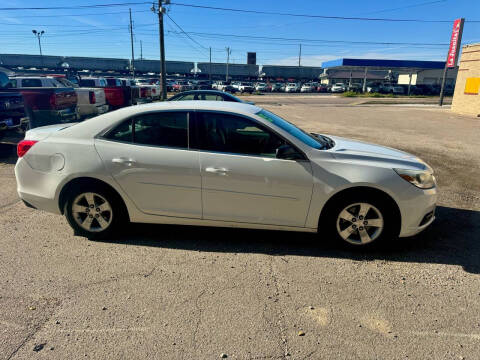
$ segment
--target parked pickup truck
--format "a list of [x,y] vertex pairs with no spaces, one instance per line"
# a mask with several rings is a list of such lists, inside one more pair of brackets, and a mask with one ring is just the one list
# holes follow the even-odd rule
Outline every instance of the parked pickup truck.
[[[141,103],[147,102],[146,99],[141,99],[140,89],[136,83],[135,80],[128,78],[117,78],[120,82],[122,87],[126,89],[125,92],[127,93],[131,100],[131,104],[133,105]],[[106,81],[109,81],[108,77]]]
[[54,124],[74,122],[79,118],[76,110],[77,102],[77,96],[73,88],[66,88],[58,84],[46,87],[43,83],[45,77],[11,77],[10,82],[15,91],[19,91],[23,95],[25,107],[30,119],[30,128]]
[[73,87],[77,95],[77,110],[79,117],[84,118],[88,118],[92,117],[108,112],[109,108],[108,104],[106,103],[106,99],[104,89],[98,88],[93,88],[79,87],[78,84],[74,83],[70,81],[62,75],[53,75],[54,80],[58,82],[65,87]]
[[28,127],[28,118],[25,111],[23,96],[18,90],[12,89],[12,85],[6,73],[0,72],[0,138],[10,130],[25,129]]
[[82,77],[79,82],[80,86],[84,87],[88,87],[103,88],[105,95],[107,103],[110,109],[117,109],[129,105],[129,99],[125,96],[124,89],[120,86],[112,86],[108,85],[107,80],[102,77]]

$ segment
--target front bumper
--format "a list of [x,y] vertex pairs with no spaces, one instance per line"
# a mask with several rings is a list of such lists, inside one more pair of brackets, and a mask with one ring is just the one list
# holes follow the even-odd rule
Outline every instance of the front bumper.
[[415,188],[415,195],[406,200],[400,201],[399,205],[402,217],[402,225],[399,237],[406,237],[416,235],[430,226],[435,219],[435,211],[437,199],[437,187],[425,190]]

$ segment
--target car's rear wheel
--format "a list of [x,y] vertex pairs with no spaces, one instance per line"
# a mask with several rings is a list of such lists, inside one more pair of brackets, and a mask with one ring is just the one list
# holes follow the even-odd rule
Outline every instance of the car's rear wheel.
[[335,201],[326,211],[325,218],[323,222],[324,230],[338,241],[348,246],[354,247],[365,246],[370,246],[396,237],[395,215],[391,205],[384,199],[375,196],[369,197],[358,195],[350,195]]
[[126,214],[123,204],[117,195],[107,187],[83,185],[73,191],[68,198],[65,205],[64,213],[70,225],[74,230],[77,235],[84,236],[90,239],[101,239],[114,235],[125,222]]

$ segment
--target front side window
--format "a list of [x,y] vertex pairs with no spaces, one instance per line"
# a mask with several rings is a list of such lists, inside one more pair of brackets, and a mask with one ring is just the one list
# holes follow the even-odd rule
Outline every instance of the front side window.
[[198,112],[197,117],[196,147],[203,150],[219,152],[276,158],[276,149],[285,144],[284,140],[252,120],[229,114],[210,112]]

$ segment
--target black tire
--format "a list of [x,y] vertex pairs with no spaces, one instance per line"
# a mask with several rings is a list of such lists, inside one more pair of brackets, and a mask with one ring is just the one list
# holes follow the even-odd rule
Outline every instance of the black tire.
[[[396,239],[398,236],[399,230],[397,224],[396,213],[391,203],[382,197],[371,194],[366,195],[358,194],[349,194],[334,200],[325,210],[324,209],[319,229],[319,234],[326,235],[328,239],[333,239],[337,242],[349,248],[362,248],[376,246],[382,243]],[[360,220],[353,214],[351,220],[356,219],[357,228],[348,240],[341,237],[339,231],[353,226],[356,223],[349,221],[345,221],[339,218],[342,211],[350,206],[355,206],[349,209],[354,213],[357,205],[360,209],[359,203],[364,203],[373,206],[369,212],[371,218],[375,217],[377,211],[380,212],[383,223],[383,227],[377,236],[374,226],[363,225],[364,218]],[[359,227],[363,227],[369,236],[373,240],[364,244],[360,238]]]
[[[128,222],[128,215],[125,205],[120,197],[117,193],[107,186],[99,184],[83,184],[71,190],[65,203],[64,213],[69,224],[74,230],[75,235],[83,236],[92,240],[109,238],[118,233],[121,228]],[[102,198],[110,205],[111,211],[109,215],[108,212],[97,212],[92,208],[92,215],[99,215],[107,222],[111,220],[108,226],[103,230],[95,229],[95,231],[88,231],[79,224],[73,211],[74,201],[84,193],[92,193],[98,195],[94,197],[95,203],[101,205]],[[92,225],[101,227],[100,222],[93,217]],[[84,204],[87,208],[87,203]],[[85,214],[85,217],[90,215]],[[84,215],[81,213],[80,217]]]

